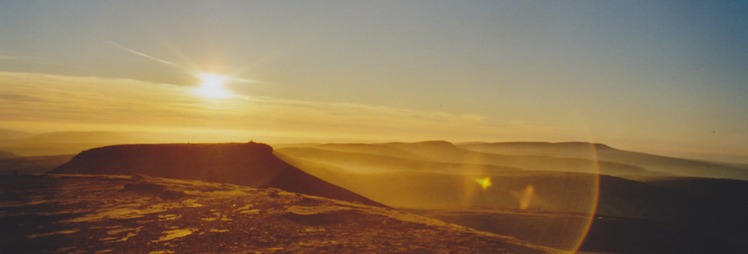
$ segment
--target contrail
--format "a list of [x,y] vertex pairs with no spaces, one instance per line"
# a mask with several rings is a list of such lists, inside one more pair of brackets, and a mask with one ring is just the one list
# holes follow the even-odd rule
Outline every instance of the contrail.
[[123,46],[122,45],[112,41],[108,40],[108,43],[128,52],[129,52],[135,55],[146,58],[155,62],[174,67],[184,70],[188,70],[188,69],[177,64],[173,62],[155,57],[139,51]]

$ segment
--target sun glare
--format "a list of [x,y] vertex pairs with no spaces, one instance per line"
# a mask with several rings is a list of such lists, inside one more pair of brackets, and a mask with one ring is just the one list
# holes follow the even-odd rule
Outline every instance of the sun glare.
[[195,93],[200,96],[205,98],[214,99],[221,99],[231,97],[232,92],[228,90],[224,87],[225,83],[228,81],[228,77],[212,73],[199,73],[198,76],[201,82],[199,87],[196,88]]

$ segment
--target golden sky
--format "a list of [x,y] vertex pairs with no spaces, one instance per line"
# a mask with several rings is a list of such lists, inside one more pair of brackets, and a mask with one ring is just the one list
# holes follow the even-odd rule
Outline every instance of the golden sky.
[[0,73],[0,78],[3,82],[0,93],[5,94],[4,100],[11,101],[0,112],[7,117],[2,123],[6,128],[38,131],[115,129],[121,131],[176,131],[215,130],[245,138],[253,135],[336,140],[420,140],[441,138],[463,140],[477,140],[483,137],[514,132],[527,128],[518,123],[506,130],[491,125],[484,116],[476,115],[421,111],[359,104],[304,101],[257,97],[236,94],[228,98],[212,98],[201,96],[199,87],[179,86],[134,80],[14,73]]
[[[150,131],[200,133],[222,136],[221,140],[271,139],[289,141],[411,141],[431,139],[462,141],[592,141],[626,149],[661,152],[748,154],[748,51],[747,4],[686,1],[635,2],[531,1],[464,2],[440,1],[311,3],[306,1],[237,2],[185,1],[75,1],[41,2],[17,1],[0,4],[0,128],[36,132],[82,130]],[[206,82],[205,73],[215,74],[213,81]]]

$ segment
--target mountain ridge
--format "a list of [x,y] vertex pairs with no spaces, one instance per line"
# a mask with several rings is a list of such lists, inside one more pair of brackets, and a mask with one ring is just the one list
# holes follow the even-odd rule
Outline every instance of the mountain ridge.
[[500,154],[512,154],[535,155],[590,159],[594,160],[625,164],[642,168],[665,175],[695,177],[748,180],[748,166],[730,164],[657,155],[639,152],[616,149],[606,145],[590,143],[583,143],[570,147],[568,142],[560,143],[538,142],[507,142],[485,143],[475,142],[457,146],[468,150],[487,153]]

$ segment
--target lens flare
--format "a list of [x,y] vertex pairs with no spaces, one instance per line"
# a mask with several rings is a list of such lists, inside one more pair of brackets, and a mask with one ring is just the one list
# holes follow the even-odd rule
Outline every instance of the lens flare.
[[484,191],[488,189],[491,185],[492,186],[491,178],[489,177],[485,177],[481,178],[476,178],[475,180],[481,187]]
[[525,189],[521,196],[519,204],[520,210],[524,211],[528,209],[532,203],[534,198],[535,193],[533,185],[528,185]]

